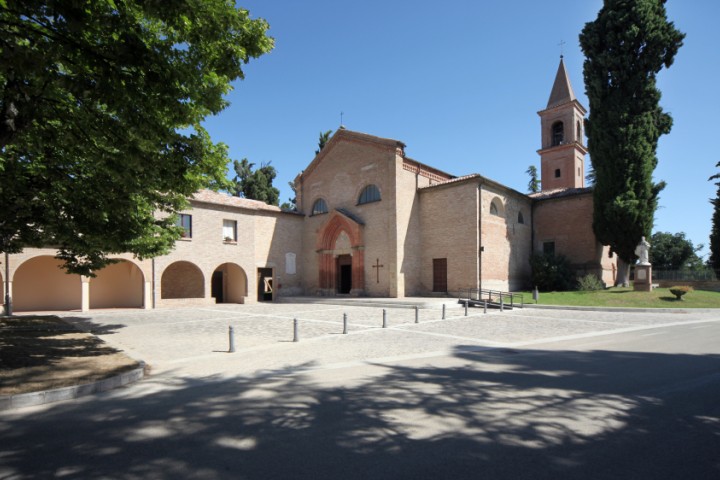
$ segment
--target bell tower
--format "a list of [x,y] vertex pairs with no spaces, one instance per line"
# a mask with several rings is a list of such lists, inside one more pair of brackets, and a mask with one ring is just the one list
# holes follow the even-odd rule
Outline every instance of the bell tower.
[[566,71],[562,55],[547,106],[544,110],[537,112],[541,119],[541,142],[542,148],[537,152],[541,157],[541,185],[543,191],[571,188],[582,188],[585,184],[585,174],[584,167],[587,150],[583,143],[583,121],[587,112],[576,98]]

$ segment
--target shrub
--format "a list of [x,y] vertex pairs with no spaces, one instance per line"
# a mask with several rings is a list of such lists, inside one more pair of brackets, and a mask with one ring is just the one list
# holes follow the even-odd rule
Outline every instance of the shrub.
[[537,253],[532,256],[530,260],[532,271],[532,284],[542,291],[563,291],[572,290],[575,282],[574,273],[569,261],[563,255],[557,255],[541,253]]
[[577,289],[581,291],[592,291],[601,290],[605,288],[604,283],[594,274],[589,274],[578,279]]
[[674,286],[669,288],[670,292],[675,295],[677,300],[682,300],[682,296],[688,293],[693,291],[693,288],[689,286]]

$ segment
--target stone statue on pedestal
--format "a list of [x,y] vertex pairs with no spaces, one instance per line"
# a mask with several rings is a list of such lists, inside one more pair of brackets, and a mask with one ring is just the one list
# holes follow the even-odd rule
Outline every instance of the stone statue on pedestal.
[[639,265],[650,265],[649,258],[649,252],[650,244],[646,240],[643,235],[640,242],[637,246],[634,253],[639,257]]

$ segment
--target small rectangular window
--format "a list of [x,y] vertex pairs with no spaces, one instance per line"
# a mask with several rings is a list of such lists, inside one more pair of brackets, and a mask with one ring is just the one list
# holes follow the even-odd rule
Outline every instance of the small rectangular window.
[[192,238],[192,216],[188,214],[179,214],[176,222],[176,226],[182,227],[183,231],[181,235],[182,238]]
[[237,242],[237,221],[233,220],[223,220],[223,240],[229,242]]
[[543,253],[549,255],[554,255],[555,253],[555,243],[554,241],[552,242],[544,242],[543,245]]

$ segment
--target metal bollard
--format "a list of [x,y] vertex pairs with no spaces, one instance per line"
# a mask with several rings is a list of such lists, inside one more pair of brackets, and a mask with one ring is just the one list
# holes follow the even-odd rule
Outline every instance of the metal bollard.
[[293,323],[294,329],[293,342],[299,342],[298,319],[296,318],[294,318]]
[[486,299],[484,302],[484,309],[483,313],[485,313],[486,315],[487,311],[488,303]]
[[444,320],[446,317],[446,305],[444,304],[442,304],[442,319]]
[[343,316],[343,334],[347,334],[348,333],[347,322],[347,313],[344,313]]
[[415,322],[416,324],[419,323],[419,307],[417,306],[415,306]]
[[386,309],[383,309],[383,321],[382,328],[387,328],[387,313]]
[[533,291],[533,299],[537,305],[539,298],[539,291],[537,285]]
[[469,302],[467,301],[464,302],[465,315],[467,318],[468,314],[468,308]]
[[500,294],[500,311],[503,312],[504,310],[504,302],[502,294]]
[[229,332],[228,330],[229,338],[229,353],[232,353],[236,351],[235,349],[234,334],[234,328],[231,326],[229,326]]

